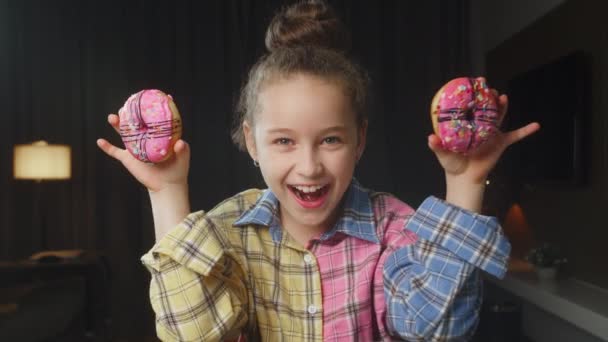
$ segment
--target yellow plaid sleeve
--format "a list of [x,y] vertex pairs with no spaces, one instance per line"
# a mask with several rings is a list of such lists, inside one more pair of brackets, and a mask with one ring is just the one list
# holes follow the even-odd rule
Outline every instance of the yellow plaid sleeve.
[[218,341],[237,336],[248,322],[248,293],[243,269],[235,257],[227,251],[231,249],[220,223],[210,218],[201,211],[189,215],[181,224],[166,235],[146,254],[142,257],[142,262],[151,273],[150,296],[151,304],[156,316],[156,328],[158,337],[164,341]]

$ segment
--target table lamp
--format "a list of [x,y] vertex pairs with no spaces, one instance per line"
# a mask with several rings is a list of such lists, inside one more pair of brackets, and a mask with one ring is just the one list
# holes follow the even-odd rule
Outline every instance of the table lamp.
[[[34,213],[39,212],[43,213],[39,208],[41,185],[40,183],[44,181],[67,180],[71,178],[71,148],[67,145],[61,145],[49,144],[45,141],[38,141],[30,144],[14,145],[14,178],[18,180],[36,180],[34,204]],[[43,216],[41,219],[41,245],[42,249],[46,249],[46,230]]]
[[17,145],[14,148],[14,178],[17,179],[42,181],[51,180],[65,180],[71,178],[71,150],[69,146],[65,145],[53,145],[49,144],[45,141],[38,141],[31,144]]

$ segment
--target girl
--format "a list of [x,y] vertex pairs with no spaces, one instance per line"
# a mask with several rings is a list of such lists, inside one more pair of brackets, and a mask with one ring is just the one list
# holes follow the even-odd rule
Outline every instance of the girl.
[[[416,340],[468,339],[476,328],[481,300],[480,269],[502,278],[511,248],[495,218],[480,215],[485,179],[506,147],[539,129],[536,123],[508,133],[502,133],[466,156],[445,151],[438,136],[430,135],[427,143],[446,172],[447,193],[445,201],[429,196],[416,211],[389,194],[370,191],[353,179],[354,167],[364,151],[368,121],[364,114],[367,80],[362,70],[344,55],[349,36],[328,6],[321,2],[300,2],[282,11],[271,21],[266,38],[267,52],[252,69],[241,96],[233,139],[241,149],[246,149],[269,187],[265,190],[250,189],[227,199],[210,211],[190,213],[187,180],[190,152],[187,143],[181,140],[175,144],[175,157],[160,165],[140,163],[127,152],[99,139],[99,148],[119,161],[150,191],[157,243],[141,260],[151,273],[150,300],[155,313],[158,338],[169,341],[220,340],[244,336],[252,340],[279,341]],[[499,96],[502,115],[506,110],[507,98]],[[107,118],[114,128],[119,127],[116,114]]]

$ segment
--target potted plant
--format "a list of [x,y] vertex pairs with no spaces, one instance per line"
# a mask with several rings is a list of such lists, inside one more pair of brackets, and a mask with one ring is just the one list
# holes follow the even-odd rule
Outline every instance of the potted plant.
[[531,263],[534,267],[539,279],[544,280],[553,279],[556,277],[558,266],[568,261],[563,256],[559,248],[553,244],[545,242],[538,247],[531,249],[526,256],[526,260]]

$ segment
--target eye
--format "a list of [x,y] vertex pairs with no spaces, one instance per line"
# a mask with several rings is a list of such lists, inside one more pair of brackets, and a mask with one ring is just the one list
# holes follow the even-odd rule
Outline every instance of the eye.
[[341,142],[341,139],[339,137],[335,136],[330,136],[332,137],[326,137],[323,141],[324,143],[329,144],[336,144]]
[[293,141],[291,139],[282,137],[282,138],[275,139],[273,142],[274,144],[283,145],[287,145],[292,144]]

